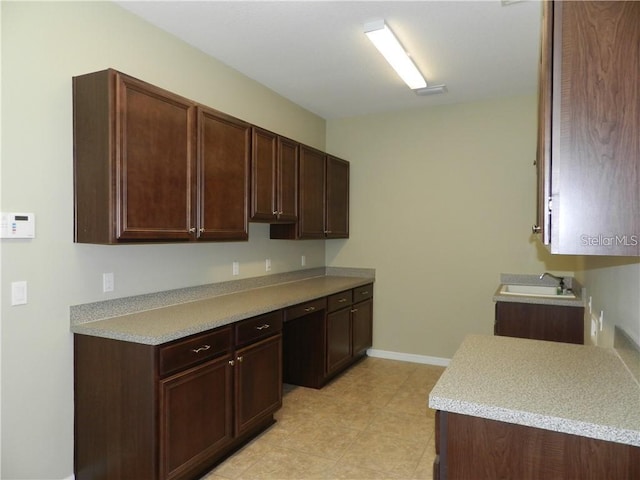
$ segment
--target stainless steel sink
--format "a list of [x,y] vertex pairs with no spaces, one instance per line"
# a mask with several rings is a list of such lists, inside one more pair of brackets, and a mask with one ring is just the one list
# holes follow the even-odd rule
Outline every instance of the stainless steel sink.
[[554,286],[528,285],[512,285],[508,284],[502,286],[499,293],[503,295],[530,296],[536,297],[559,298],[576,298],[574,292],[568,291],[558,293],[558,288]]

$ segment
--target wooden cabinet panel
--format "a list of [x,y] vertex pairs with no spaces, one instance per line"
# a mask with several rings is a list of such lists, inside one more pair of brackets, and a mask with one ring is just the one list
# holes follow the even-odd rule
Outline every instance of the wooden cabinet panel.
[[230,352],[233,346],[232,333],[231,327],[225,327],[214,331],[194,336],[167,344],[160,347],[158,355],[159,359],[159,375],[163,376],[209,360],[225,352]]
[[348,363],[351,359],[352,354],[351,331],[351,310],[347,308],[327,314],[327,363],[326,367],[327,375],[339,369]]
[[640,448],[627,445],[503,422],[441,411],[440,431],[439,478],[443,480],[467,479],[488,480],[503,478],[526,480],[605,479],[631,479],[640,476]]
[[279,136],[278,142],[277,185],[276,194],[277,199],[278,215],[277,221],[281,222],[296,222],[298,218],[298,160],[300,145],[295,141]]
[[194,142],[195,104],[186,99],[112,70],[106,70],[74,78],[74,141],[75,241],[89,243],[113,243],[125,241],[189,240],[193,218],[191,214],[193,197],[195,146]]
[[198,238],[209,240],[248,240],[248,207],[249,167],[251,147],[251,126],[244,122],[204,107],[198,107],[198,124],[199,129],[198,142],[198,177],[199,207]]
[[576,307],[510,302],[496,302],[494,334],[497,335],[580,344],[584,344],[584,307]]
[[300,170],[299,197],[300,206],[299,210],[298,233],[298,238],[305,239],[321,239],[325,238],[325,205],[324,198],[325,176],[325,155],[323,152],[301,145],[299,166]]
[[326,162],[326,211],[325,230],[326,238],[349,238],[349,162],[327,155]]
[[257,127],[253,127],[251,174],[251,203],[250,220],[255,221],[260,221],[272,223],[279,222],[294,223],[297,219],[298,161],[298,143]]
[[637,80],[640,76],[640,2],[614,2],[584,1],[580,2],[553,2],[553,9],[553,25],[553,53],[545,46],[542,54],[553,57],[552,76],[541,75],[545,81],[551,81],[551,117],[547,111],[548,97],[543,97],[544,105],[541,135],[548,135],[550,119],[551,141],[541,137],[539,141],[539,151],[547,152],[550,147],[550,172],[543,163],[544,187],[550,190],[551,205],[541,205],[544,213],[550,210],[550,235],[544,237],[553,253],[593,255],[640,255],[640,145],[635,136],[640,129],[640,87]]
[[231,355],[227,355],[213,361],[176,375],[160,382],[160,440],[161,478],[171,479],[177,478],[193,469],[201,468],[202,463],[212,457],[233,440],[233,428],[232,424],[233,412],[233,371],[230,363]]
[[235,431],[236,435],[241,435],[280,408],[282,404],[282,334],[278,334],[239,350],[236,353],[236,373],[235,377],[236,385],[236,412]]
[[351,310],[352,318],[352,352],[354,356],[365,353],[364,352],[372,346],[372,312],[373,303],[371,299],[355,304]]

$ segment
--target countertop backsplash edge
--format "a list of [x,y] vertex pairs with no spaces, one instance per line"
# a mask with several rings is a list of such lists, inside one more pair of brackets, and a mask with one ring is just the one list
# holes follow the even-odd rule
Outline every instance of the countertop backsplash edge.
[[78,325],[129,314],[191,302],[242,291],[323,276],[363,277],[375,279],[375,268],[327,267],[314,268],[215,283],[126,297],[70,306],[70,326]]

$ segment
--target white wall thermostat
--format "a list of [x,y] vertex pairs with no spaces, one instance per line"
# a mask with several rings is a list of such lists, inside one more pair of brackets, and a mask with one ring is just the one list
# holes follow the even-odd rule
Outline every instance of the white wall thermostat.
[[35,238],[35,217],[34,213],[17,213],[13,212],[9,213],[2,212],[0,215],[0,238],[12,238],[16,239],[21,238]]

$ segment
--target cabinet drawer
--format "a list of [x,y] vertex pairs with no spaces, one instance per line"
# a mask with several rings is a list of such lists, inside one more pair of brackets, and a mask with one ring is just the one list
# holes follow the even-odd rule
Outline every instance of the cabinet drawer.
[[161,377],[166,375],[213,358],[218,355],[231,349],[232,345],[232,327],[225,327],[176,342],[160,348],[159,355],[159,373]]
[[328,301],[328,311],[330,312],[349,306],[353,303],[353,290],[348,290],[346,291],[331,295],[327,297]]
[[277,333],[281,331],[283,322],[282,315],[282,311],[278,310],[270,313],[242,321],[236,324],[236,344],[240,345],[248,343],[256,339],[267,337]]
[[323,310],[326,308],[326,302],[325,298],[322,298],[294,306],[289,308],[285,310],[286,322],[309,314],[315,312]]
[[358,287],[353,289],[353,304],[373,297],[373,284],[369,284],[364,286]]

